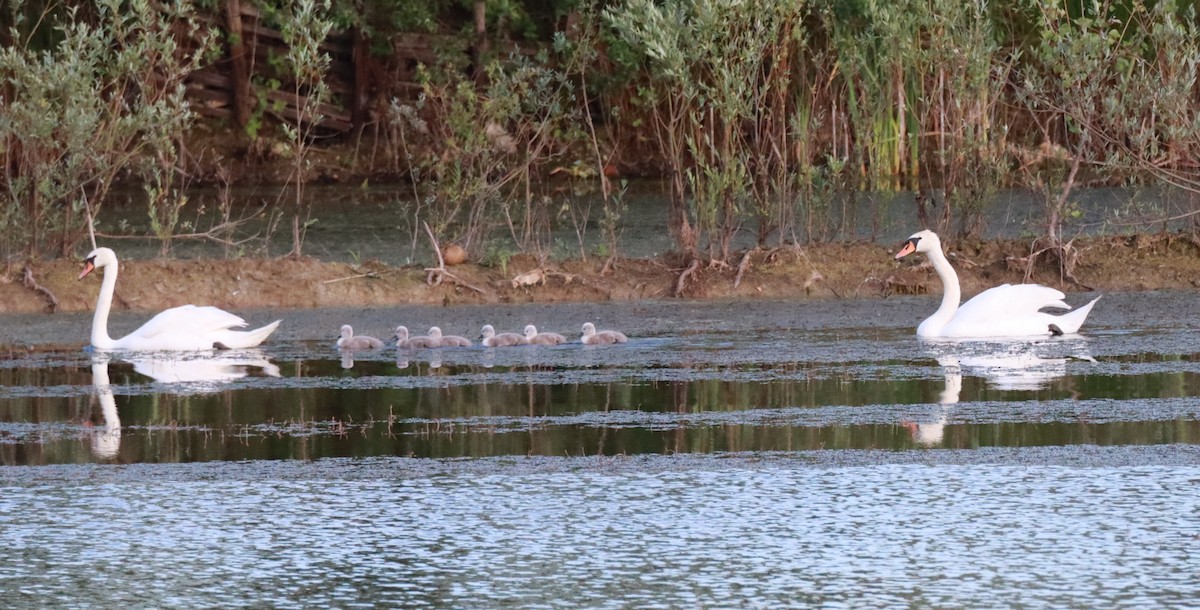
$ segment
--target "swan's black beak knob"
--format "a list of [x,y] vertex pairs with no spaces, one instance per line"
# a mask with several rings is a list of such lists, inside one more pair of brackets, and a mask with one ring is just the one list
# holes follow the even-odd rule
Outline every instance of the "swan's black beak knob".
[[895,260],[899,260],[905,256],[916,251],[917,243],[917,238],[910,238],[903,243],[899,251],[895,255]]
[[78,277],[79,281],[82,279],[95,269],[94,258],[90,258],[85,261],[83,270]]

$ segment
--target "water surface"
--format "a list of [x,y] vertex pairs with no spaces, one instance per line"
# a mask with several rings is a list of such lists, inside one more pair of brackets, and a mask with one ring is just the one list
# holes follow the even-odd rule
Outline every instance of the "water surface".
[[[976,607],[1188,607],[1200,592],[1194,577],[1196,540],[1200,540],[1200,355],[1195,297],[1187,293],[1105,294],[1080,336],[1018,341],[920,343],[912,330],[935,303],[918,297],[882,301],[662,303],[288,312],[277,336],[262,349],[199,355],[96,354],[82,348],[87,317],[14,317],[4,331],[31,348],[0,360],[0,525],[8,551],[0,561],[0,591],[16,607],[444,606],[663,607],[729,606]],[[527,322],[574,337],[583,320],[621,328],[634,338],[626,345],[383,351],[343,355],[331,346],[338,325],[348,320],[365,329],[435,325],[465,335],[485,322],[513,330]],[[123,315],[112,324],[136,326],[137,316]]]
[[[425,233],[416,218],[425,213],[410,185],[364,184],[352,189],[340,184],[306,186],[303,194],[308,224],[303,243],[304,253],[329,261],[357,263],[374,259],[392,265],[435,264]],[[241,187],[227,193],[215,188],[189,189],[187,206],[181,211],[177,233],[204,232],[232,220],[238,223],[233,233],[222,237],[242,244],[233,249],[208,240],[175,240],[169,245],[175,257],[280,256],[292,251],[291,204],[280,202],[294,194],[270,185]],[[604,235],[604,202],[592,182],[555,182],[552,192],[534,194],[549,209],[537,235],[520,244],[498,218],[485,246],[471,249],[476,258],[497,266],[518,252],[536,250],[556,259],[606,255],[609,247]],[[1155,189],[1077,188],[1072,191],[1073,215],[1062,228],[1063,235],[1106,235],[1188,229],[1186,217],[1195,207],[1188,192]],[[866,240],[894,245],[913,233],[914,192],[867,192],[840,201],[811,218],[816,240]],[[617,246],[623,257],[652,258],[675,248],[668,226],[669,183],[645,178],[628,182],[623,193]],[[1041,193],[1024,189],[1002,189],[975,210],[957,210],[957,224],[946,231],[959,231],[964,220],[979,237],[1009,239],[1042,235],[1045,231],[1045,198]],[[100,233],[153,236],[143,190],[115,191],[98,226]],[[155,237],[122,240],[123,260],[159,257],[163,244]],[[755,246],[758,236],[755,220],[749,217],[731,241],[735,251]],[[806,240],[807,209],[797,208],[798,235],[784,235],[784,241]],[[935,211],[943,205],[940,192],[930,193]],[[779,245],[779,233],[768,234],[767,245]],[[222,202],[226,196],[233,204],[226,219]],[[1164,223],[1163,218],[1186,219]]]

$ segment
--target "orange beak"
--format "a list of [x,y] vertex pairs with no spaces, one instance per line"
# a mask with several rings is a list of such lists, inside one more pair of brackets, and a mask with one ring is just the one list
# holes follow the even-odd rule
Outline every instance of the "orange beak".
[[90,259],[85,262],[83,270],[78,277],[78,279],[82,279],[95,269],[94,262]]
[[900,250],[895,255],[895,260],[898,260],[909,254],[915,252],[916,248],[916,241],[911,239],[903,243]]

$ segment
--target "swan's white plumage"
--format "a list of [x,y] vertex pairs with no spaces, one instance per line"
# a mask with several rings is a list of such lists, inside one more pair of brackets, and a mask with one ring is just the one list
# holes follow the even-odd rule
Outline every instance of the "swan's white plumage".
[[181,326],[190,326],[195,333],[204,335],[247,326],[245,320],[238,316],[212,306],[197,306],[189,304],[166,310],[156,315],[131,334],[146,340],[153,340],[167,338],[179,332]]
[[1073,312],[1056,316],[1040,310],[1048,308],[1071,309],[1061,291],[1049,287],[1033,284],[1001,285],[984,291],[960,306],[961,289],[957,275],[943,253],[939,239],[934,232],[926,230],[912,235],[896,255],[897,259],[913,252],[925,253],[942,281],[944,288],[943,301],[938,310],[918,326],[917,335],[923,337],[969,338],[1030,336],[1056,334],[1052,327],[1065,334],[1075,333],[1082,325],[1099,297]]
[[1049,335],[1049,324],[1055,324],[1061,328],[1061,317],[1042,312],[1042,308],[1071,309],[1064,301],[1065,296],[1061,291],[1045,286],[1030,284],[1006,284],[986,290],[960,306],[951,320],[944,325],[939,336],[949,337],[1008,336]]
[[81,279],[97,268],[104,268],[103,280],[94,315],[90,343],[98,349],[113,350],[172,351],[201,350],[217,348],[234,349],[253,347],[261,343],[279,326],[279,320],[260,328],[249,331],[234,330],[246,326],[246,322],[240,317],[215,307],[186,305],[166,310],[158,314],[130,334],[119,339],[113,339],[108,335],[107,324],[119,269],[117,257],[111,249],[102,247],[92,251],[87,257]]

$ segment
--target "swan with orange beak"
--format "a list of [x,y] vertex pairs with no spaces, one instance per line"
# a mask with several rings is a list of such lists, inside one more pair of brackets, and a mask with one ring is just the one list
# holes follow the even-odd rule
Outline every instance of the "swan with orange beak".
[[896,261],[914,252],[925,254],[943,283],[944,291],[941,306],[917,327],[917,336],[924,338],[977,338],[1047,336],[1076,333],[1083,324],[1099,297],[1074,311],[1057,316],[1040,310],[1047,308],[1069,310],[1064,293],[1056,289],[1036,284],[1006,284],[985,290],[960,306],[961,292],[958,276],[944,254],[940,240],[933,231],[925,230],[914,234],[905,241],[895,256]]

